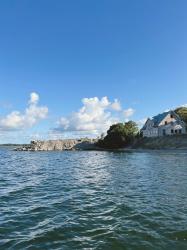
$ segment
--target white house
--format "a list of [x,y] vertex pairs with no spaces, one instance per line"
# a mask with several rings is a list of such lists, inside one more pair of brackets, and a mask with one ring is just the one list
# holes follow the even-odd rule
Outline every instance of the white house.
[[141,130],[141,133],[143,137],[155,137],[168,135],[181,134],[185,134],[186,132],[186,125],[184,121],[173,111],[168,111],[153,117],[152,119],[148,118],[145,124]]

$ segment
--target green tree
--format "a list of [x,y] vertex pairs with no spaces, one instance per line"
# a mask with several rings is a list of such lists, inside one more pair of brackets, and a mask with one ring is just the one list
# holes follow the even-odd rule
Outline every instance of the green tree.
[[136,123],[132,121],[129,121],[124,124],[122,123],[115,124],[111,126],[107,132],[107,135],[101,140],[99,140],[98,145],[99,146],[105,148],[121,148],[126,146],[132,143],[134,139],[138,132],[138,127]]
[[175,110],[175,111],[186,124],[187,124],[187,107],[180,107]]

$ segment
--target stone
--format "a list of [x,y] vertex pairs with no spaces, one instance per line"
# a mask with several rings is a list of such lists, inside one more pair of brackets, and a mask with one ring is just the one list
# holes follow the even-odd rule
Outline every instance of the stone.
[[58,140],[51,140],[41,141],[39,140],[35,141],[31,141],[30,145],[22,147],[17,148],[14,150],[19,151],[56,151],[75,150],[91,150],[96,148],[95,143],[98,141],[94,139],[82,138],[84,139],[76,139]]

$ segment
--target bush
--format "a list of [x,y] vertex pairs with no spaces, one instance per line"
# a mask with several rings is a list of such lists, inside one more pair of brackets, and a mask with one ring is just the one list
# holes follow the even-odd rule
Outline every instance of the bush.
[[133,142],[138,132],[138,128],[136,123],[132,121],[129,121],[124,124],[122,123],[115,124],[111,126],[107,132],[107,135],[103,138],[105,139],[100,139],[97,144],[99,147],[106,148],[112,148],[110,149],[117,148],[121,148],[127,146]]
[[186,124],[187,124],[187,108],[185,107],[179,107],[181,108],[177,108],[175,111]]
[[186,124],[186,132],[187,130],[187,108],[185,107],[179,107],[181,108],[177,108],[175,111]]

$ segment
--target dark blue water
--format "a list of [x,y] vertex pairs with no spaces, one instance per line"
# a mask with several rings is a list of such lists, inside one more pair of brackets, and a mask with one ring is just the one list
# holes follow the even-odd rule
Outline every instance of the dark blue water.
[[7,148],[0,148],[0,249],[104,249],[108,250],[129,249],[181,249],[187,249],[187,151],[162,151],[123,153],[103,152],[15,152]]

